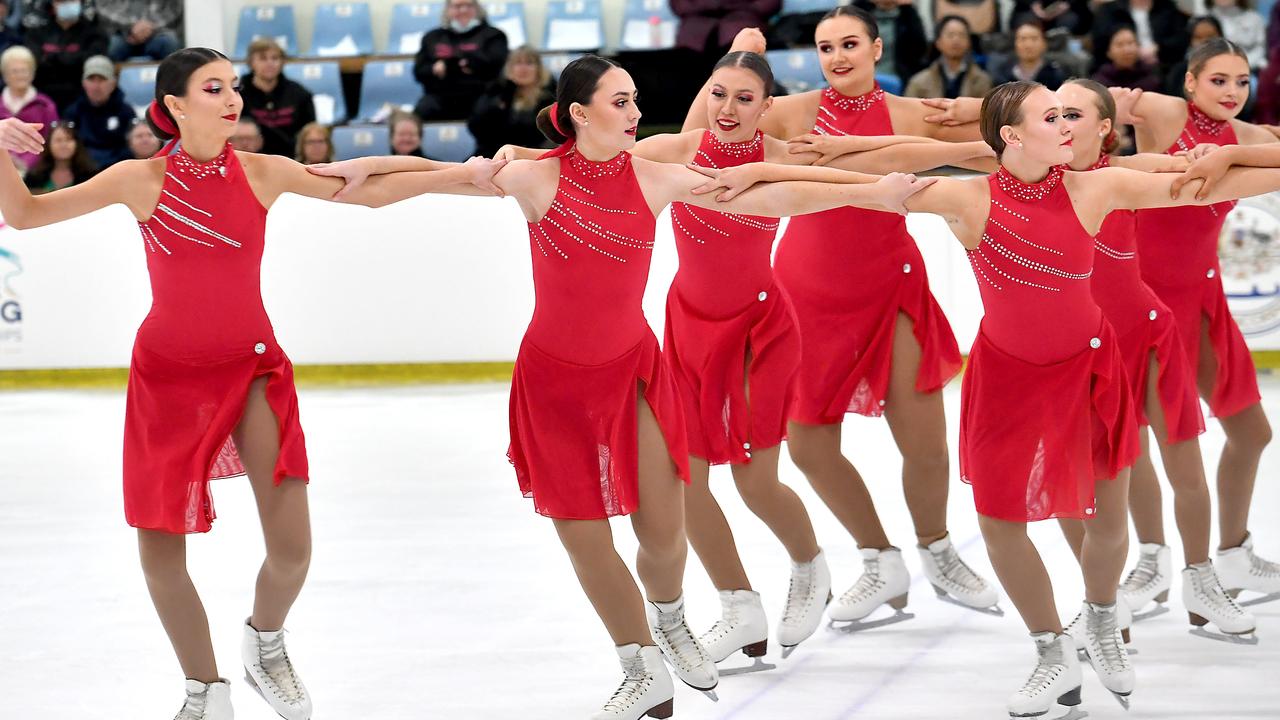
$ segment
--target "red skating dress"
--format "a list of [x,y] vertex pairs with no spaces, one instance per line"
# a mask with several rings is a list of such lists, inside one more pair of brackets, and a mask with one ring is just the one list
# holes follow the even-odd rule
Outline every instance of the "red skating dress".
[[[777,250],[774,273],[793,303],[801,331],[803,348],[792,420],[809,424],[840,423],[846,411],[873,416],[882,414],[889,383],[895,322],[900,311],[911,318],[922,355],[915,388],[921,392],[937,391],[959,372],[962,358],[951,328],[929,288],[924,262],[902,216],[892,213],[847,207],[791,218]],[[879,86],[869,93],[858,97],[842,96],[830,88],[822,92],[814,132],[829,135],[893,135],[889,111]]]
[[516,361],[510,397],[510,456],[523,494],[533,499],[537,513],[559,519],[599,519],[633,512],[639,506],[637,393],[640,389],[656,417],[681,479],[688,480],[688,455],[684,419],[675,382],[641,307],[649,270],[657,222],[643,196],[628,152],[604,162],[592,162],[570,148],[559,157],[560,175],[554,200],[545,217],[529,226],[536,304]]
[[[774,281],[769,259],[779,223],[776,219],[711,211],[675,202],[670,209],[680,264],[667,298],[664,352],[677,378],[688,431],[690,453],[713,464],[750,462],[751,451],[778,446],[784,438],[796,371],[800,358],[800,338],[789,300]],[[706,167],[723,168],[764,160],[763,133],[745,143],[725,143],[706,130],[693,163]]]
[[[1217,252],[1221,228],[1235,201],[1206,205],[1141,210],[1138,214],[1137,232],[1142,278],[1173,311],[1190,369],[1198,368],[1200,353],[1202,317],[1208,321],[1208,335],[1218,367],[1208,407],[1215,417],[1228,417],[1260,401],[1255,367],[1242,334],[1229,309],[1221,278]],[[1189,101],[1187,121],[1179,138],[1168,150],[1170,154],[1192,148],[1201,143],[1236,144],[1237,140],[1229,122],[1212,120]]]
[[1090,286],[1095,241],[1080,225],[1063,182],[1063,168],[1055,166],[1040,184],[1024,184],[1001,169],[989,178],[991,198],[988,219],[980,245],[969,253],[985,311],[963,381],[960,432],[960,464],[962,479],[972,485],[979,514],[1013,522],[1027,522],[1057,517],[1086,518],[1093,514],[1095,481],[1110,478],[1133,463],[1139,452],[1137,425],[1117,336],[1094,301]]
[[[1140,425],[1150,424],[1145,411],[1151,357],[1156,360],[1158,397],[1167,427],[1167,443],[1177,443],[1197,437],[1205,428],[1193,372],[1187,362],[1172,312],[1142,279],[1139,268],[1136,231],[1137,211],[1116,209],[1107,216],[1098,235],[1094,238],[1095,260],[1092,287],[1094,298],[1116,333],[1130,383],[1136,416]],[[1093,169],[1109,166],[1109,156],[1102,155]]]
[[214,161],[199,164],[181,150],[166,158],[166,173],[158,203],[150,219],[138,225],[145,245],[154,304],[139,329],[133,350],[127,394],[124,447],[124,495],[126,519],[134,527],[176,533],[207,532],[215,516],[207,481],[244,473],[230,435],[243,414],[252,380],[267,376],[266,398],[278,420],[280,450],[273,479],[308,478],[308,465],[291,364],[277,342],[260,295],[260,270],[264,244],[266,211],[255,195],[230,144]]

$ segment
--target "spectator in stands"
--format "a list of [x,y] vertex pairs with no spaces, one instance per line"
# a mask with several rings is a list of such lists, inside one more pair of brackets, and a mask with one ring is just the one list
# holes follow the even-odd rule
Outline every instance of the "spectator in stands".
[[1280,2],[1273,3],[1268,22],[1267,37],[1267,46],[1271,51],[1280,47]]
[[37,57],[36,84],[53,99],[59,109],[64,109],[79,96],[83,64],[90,56],[107,54],[107,38],[99,23],[83,14],[81,0],[53,0],[48,9],[52,21],[27,33],[26,42]]
[[1055,91],[1067,78],[1066,72],[1058,64],[1046,58],[1047,42],[1045,26],[1041,20],[1034,15],[1025,15],[1015,21],[1013,27],[1014,55],[997,67],[992,67],[993,83],[998,84],[1019,80],[1036,81]]
[[1011,16],[1016,24],[1019,19],[1030,16],[1038,19],[1046,32],[1061,28],[1073,36],[1083,36],[1089,34],[1094,22],[1094,14],[1089,0],[1014,0]]
[[260,128],[263,136],[263,153],[293,157],[299,130],[316,119],[313,97],[306,88],[283,75],[285,53],[278,43],[268,38],[258,38],[248,46],[249,75],[241,79],[241,94],[244,104],[243,114],[252,117]]
[[855,0],[853,4],[872,14],[879,26],[883,49],[881,60],[877,63],[877,72],[900,77],[904,87],[911,77],[924,68],[929,46],[920,15],[911,0]]
[[21,35],[16,27],[10,26],[8,22],[9,18],[10,3],[9,0],[0,0],[0,53],[15,45],[21,45],[23,41]]
[[[1222,27],[1217,18],[1211,15],[1205,15],[1192,18],[1189,22],[1189,30],[1190,44],[1187,51],[1188,56],[1198,47],[1209,40],[1215,38],[1223,37]],[[1185,97],[1185,76],[1189,65],[1185,56],[1182,60],[1172,66],[1165,76],[1162,93],[1178,97]]]
[[1250,67],[1256,71],[1267,65],[1267,34],[1266,21],[1258,11],[1250,7],[1249,0],[1212,0],[1210,13],[1220,21],[1224,37],[1244,50],[1248,58]]
[[44,193],[82,183],[97,173],[98,168],[77,138],[74,123],[60,121],[53,124],[49,138],[44,150],[24,178],[27,186],[35,194]]
[[81,143],[99,168],[104,169],[118,161],[130,158],[127,141],[127,133],[136,115],[134,108],[125,101],[123,93],[118,89],[113,65],[110,59],[104,56],[93,56],[85,62],[82,82],[83,94],[67,108],[63,118],[74,124]]
[[306,165],[330,162],[334,160],[334,151],[332,142],[331,129],[317,122],[313,122],[308,124],[299,131],[297,138],[295,160]]
[[1274,126],[1280,125],[1280,46],[1273,46],[1270,51],[1269,60],[1266,67],[1259,75],[1257,96],[1253,111],[1252,123],[1268,126],[1275,132]]
[[389,127],[391,154],[418,157],[425,157],[422,152],[422,143],[423,123],[414,113],[397,110],[392,112],[389,121]]
[[1118,27],[1127,27],[1133,30],[1137,38],[1140,58],[1148,65],[1166,69],[1182,60],[1186,55],[1189,39],[1187,28],[1189,16],[1181,11],[1172,0],[1112,0],[1096,6],[1092,37],[1095,70],[1106,63],[1110,40]]
[[96,0],[97,13],[109,36],[109,55],[114,61],[121,62],[133,57],[148,57],[158,61],[183,46],[180,39],[183,13],[183,0]]
[[230,139],[230,143],[235,150],[245,152],[258,153],[262,152],[264,141],[263,135],[259,126],[250,116],[242,115],[238,120],[236,129]]
[[932,98],[983,97],[993,86],[992,78],[972,61],[970,54],[972,46],[972,34],[968,22],[959,16],[950,15],[940,18],[935,27],[934,54],[936,58],[929,66],[912,76],[903,95],[920,98]]
[[422,120],[457,120],[466,118],[486,86],[496,79],[508,55],[507,38],[503,32],[487,23],[483,9],[476,0],[447,0],[441,26],[426,33],[414,63],[414,73],[424,92],[416,107],[416,113]]
[[1121,26],[1115,29],[1107,42],[1107,62],[1094,73],[1093,79],[1109,87],[1123,87],[1154,91],[1158,91],[1161,85],[1159,77],[1154,66],[1142,58],[1136,33],[1133,28]]
[[[57,109],[52,99],[36,90],[32,83],[36,69],[35,57],[26,46],[14,46],[0,54],[0,70],[5,86],[0,96],[0,119],[15,117],[27,122],[42,124],[47,138],[50,125],[58,119]],[[38,158],[38,153],[10,153],[22,171],[28,169]]]
[[512,52],[505,65],[502,78],[491,85],[478,101],[468,122],[468,126],[477,143],[477,153],[489,158],[506,143],[524,147],[547,147],[547,140],[537,128],[536,118],[541,108],[555,100],[555,84],[536,50],[526,44]]
[[763,30],[767,27],[770,18],[781,11],[782,0],[669,0],[671,12],[679,18],[676,39],[676,46],[693,52],[709,60],[708,69],[728,51],[735,37],[742,29],[751,27]]
[[128,134],[128,145],[133,159],[147,159],[155,156],[162,146],[161,142],[144,119],[136,118]]

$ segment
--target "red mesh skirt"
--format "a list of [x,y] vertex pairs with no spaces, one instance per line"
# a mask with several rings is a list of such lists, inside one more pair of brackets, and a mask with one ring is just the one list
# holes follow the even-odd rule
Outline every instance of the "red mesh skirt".
[[1137,424],[1123,361],[1112,327],[1104,321],[1097,337],[1101,344],[1055,364],[1036,366],[998,349],[979,329],[963,381],[960,432],[960,466],[962,479],[973,486],[976,510],[982,515],[1013,522],[1028,522],[1052,518],[1087,518],[1093,514],[1095,481],[1112,478],[1133,463],[1140,451]]
[[274,471],[276,485],[286,477],[307,480],[309,471],[291,363],[273,340],[261,356],[251,351],[205,363],[171,360],[134,343],[127,393],[124,445],[124,508],[127,522],[133,527],[175,533],[207,532],[216,516],[207,481],[245,473],[230,435],[244,413],[250,384],[256,377],[267,376],[266,398],[278,421],[280,450]]
[[1154,357],[1157,368],[1156,382],[1158,397],[1167,427],[1167,443],[1174,444],[1192,439],[1203,433],[1205,429],[1194,373],[1186,358],[1172,313],[1164,305],[1152,310],[1154,317],[1137,325],[1117,340],[1130,382],[1136,418],[1141,426],[1149,425],[1146,409],[1150,359]]
[[888,270],[877,270],[871,278],[859,276],[850,268],[850,295],[839,299],[806,292],[803,282],[789,282],[785,287],[795,309],[803,345],[791,420],[807,424],[831,424],[841,422],[846,411],[874,417],[882,415],[889,384],[895,326],[899,312],[905,313],[913,322],[913,332],[923,352],[915,386],[919,392],[936,392],[960,371],[962,360],[952,329],[929,288],[923,261],[915,247]]
[[533,500],[537,513],[557,519],[598,519],[631,513],[639,507],[639,474],[637,394],[642,385],[645,399],[655,415],[680,478],[689,481],[686,429],[675,381],[662,356],[656,338],[648,330],[643,340],[620,357],[600,365],[582,365],[555,358],[524,339],[515,366],[510,397],[510,446],[508,452],[522,493]]
[[800,337],[789,301],[777,285],[770,286],[761,300],[754,300],[746,309],[728,317],[709,317],[686,302],[673,284],[667,298],[664,353],[675,376],[685,415],[690,454],[716,464],[750,462],[750,450],[777,447],[785,437],[796,371],[800,357]]

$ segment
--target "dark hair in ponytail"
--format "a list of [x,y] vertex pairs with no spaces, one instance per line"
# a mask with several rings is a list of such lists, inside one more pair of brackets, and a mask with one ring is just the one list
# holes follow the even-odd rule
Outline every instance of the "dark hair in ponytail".
[[[165,58],[156,70],[155,99],[158,111],[176,128],[176,122],[163,101],[167,94],[182,97],[187,94],[187,88],[191,75],[201,67],[217,60],[229,60],[226,56],[216,50],[200,47],[192,47],[176,51]],[[157,137],[164,141],[170,141],[175,135],[160,126],[148,113],[147,118],[148,124]]]
[[[536,120],[537,128],[550,140],[558,146],[573,138],[574,130],[570,109],[572,104],[589,105],[602,76],[610,70],[621,66],[614,61],[594,55],[590,54],[578,58],[568,64],[561,73],[557,86],[556,101],[553,105],[545,107],[539,112]],[[553,107],[556,113],[554,120],[551,116]]]
[[712,72],[728,67],[736,67],[744,69],[756,75],[762,82],[764,86],[765,97],[772,95],[775,81],[770,64],[764,56],[753,52],[741,51],[737,51],[726,54],[714,67]]
[[819,23],[838,17],[852,17],[862,22],[866,28],[870,40],[873,41],[880,37],[878,22],[871,13],[855,5],[844,5],[836,7],[824,15]]

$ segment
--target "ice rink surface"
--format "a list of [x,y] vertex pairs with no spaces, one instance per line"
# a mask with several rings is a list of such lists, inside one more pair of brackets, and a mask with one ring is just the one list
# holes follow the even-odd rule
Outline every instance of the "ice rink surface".
[[[611,643],[582,594],[550,525],[520,496],[507,458],[507,394],[504,385],[300,390],[313,476],[310,495],[315,548],[310,579],[288,623],[290,653],[314,697],[316,720],[586,719],[610,696],[621,677]],[[149,601],[137,562],[135,533],[122,521],[120,481],[124,392],[41,391],[0,394],[0,716],[5,720],[93,718],[156,720],[171,718],[182,702],[182,676]],[[1003,700],[1025,680],[1033,665],[1033,646],[1007,599],[1005,618],[986,616],[938,601],[922,577],[899,481],[900,461],[884,421],[853,417],[845,424],[844,450],[866,476],[891,539],[903,548],[915,579],[910,598],[911,621],[850,636],[824,627],[785,661],[770,647],[777,671],[723,679],[717,704],[686,688],[677,689],[676,717],[688,719],[1007,719]],[[1094,718],[1280,719],[1280,602],[1256,606],[1261,644],[1248,648],[1192,637],[1179,599],[1177,579],[1168,614],[1140,623],[1133,631],[1138,684],[1130,713],[1123,712],[1086,667],[1083,708]],[[242,680],[237,647],[263,548],[248,482],[235,478],[214,484],[217,516],[213,532],[189,541],[190,569],[207,607],[222,675],[231,678],[238,719],[266,720],[275,716]],[[718,469],[712,482],[733,526],[749,573],[774,622],[787,589],[788,559],[778,543],[737,498],[726,470]],[[860,569],[856,547],[783,455],[782,476],[806,501],[831,565],[837,594],[854,582]],[[1280,448],[1274,447],[1263,458],[1252,519],[1259,554],[1280,561]],[[1084,594],[1079,574],[1055,524],[1041,522],[1032,532],[1054,576],[1059,611],[1070,619]],[[953,537],[974,569],[993,579],[978,532],[970,489],[953,479],[950,518]],[[718,615],[717,596],[691,552],[685,588],[691,625],[702,633]],[[1266,408],[1274,423],[1280,416],[1280,381],[1263,379]],[[614,522],[615,541],[625,558],[634,556],[634,539],[625,519]],[[1209,468],[1215,467],[1223,435],[1213,422],[1203,440]],[[953,448],[959,393],[955,382],[945,392]],[[1167,490],[1166,521],[1175,559],[1181,558]]]

